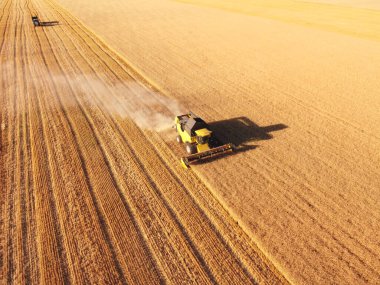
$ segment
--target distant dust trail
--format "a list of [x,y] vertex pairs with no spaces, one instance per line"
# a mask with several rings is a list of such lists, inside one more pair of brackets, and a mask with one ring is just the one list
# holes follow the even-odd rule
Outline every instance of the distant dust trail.
[[[87,99],[89,104],[96,104],[92,98],[93,94],[89,89],[89,85],[99,93],[104,94],[102,103],[109,113],[117,115],[123,118],[128,118],[133,120],[140,128],[156,131],[164,131],[172,126],[174,116],[184,112],[184,108],[177,100],[165,96],[159,93],[149,89],[133,81],[127,82],[123,84],[111,85],[103,82],[95,78],[86,78],[81,76],[71,78],[73,84],[79,93]],[[113,96],[106,96],[112,92]],[[136,106],[142,106],[137,109]]]

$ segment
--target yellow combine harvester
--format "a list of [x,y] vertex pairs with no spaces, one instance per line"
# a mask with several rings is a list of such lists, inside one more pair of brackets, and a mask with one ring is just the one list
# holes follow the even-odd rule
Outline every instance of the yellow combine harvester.
[[225,153],[233,150],[233,144],[230,143],[223,145],[213,136],[211,131],[205,121],[190,112],[189,114],[180,115],[175,117],[175,126],[178,134],[177,139],[177,143],[185,143],[187,152],[189,155],[181,158],[181,163],[185,168],[189,168],[189,164],[193,162]]

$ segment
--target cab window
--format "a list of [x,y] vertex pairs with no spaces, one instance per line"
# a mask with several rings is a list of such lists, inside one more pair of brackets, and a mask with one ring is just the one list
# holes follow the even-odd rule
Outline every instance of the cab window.
[[208,142],[209,136],[203,136],[205,137],[199,136],[197,136],[197,140],[198,144],[206,144]]

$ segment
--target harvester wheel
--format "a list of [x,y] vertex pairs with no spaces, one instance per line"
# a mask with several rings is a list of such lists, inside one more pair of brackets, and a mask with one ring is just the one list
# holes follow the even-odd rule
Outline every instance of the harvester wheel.
[[191,144],[187,144],[186,146],[186,150],[188,154],[193,154],[197,152],[197,149],[195,145]]
[[182,143],[182,139],[181,136],[177,136],[176,139],[178,143]]

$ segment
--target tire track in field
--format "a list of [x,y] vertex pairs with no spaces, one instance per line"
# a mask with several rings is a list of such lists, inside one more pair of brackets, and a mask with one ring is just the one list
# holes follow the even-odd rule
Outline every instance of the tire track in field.
[[[9,18],[13,19],[12,26],[8,26],[9,31],[13,32],[6,38],[8,50],[13,51],[12,55],[10,52],[6,53],[10,58],[9,60],[13,62],[12,67],[5,64],[6,73],[12,71],[16,74],[7,78],[5,83],[11,86],[5,87],[5,91],[9,87],[13,94],[6,94],[8,98],[14,102],[12,107],[7,108],[9,116],[14,116],[9,118],[7,122],[9,126],[14,126],[14,130],[8,135],[12,136],[7,141],[11,142],[9,150],[12,160],[6,164],[11,167],[8,169],[8,175],[14,178],[9,185],[8,192],[15,195],[24,190],[21,184],[16,184],[17,180],[20,178],[18,173],[22,164],[16,162],[16,165],[14,162],[19,156],[21,146],[20,137],[15,136],[21,133],[23,126],[18,123],[24,111],[19,108],[23,101],[23,97],[25,90],[22,90],[23,84],[17,85],[17,78],[20,78],[20,71],[18,71],[19,64],[22,73],[24,69],[23,62],[19,63],[22,59],[21,25],[22,19],[20,16],[21,11],[19,6],[15,6],[19,3],[12,2],[12,10],[9,11]],[[10,241],[7,246],[8,254],[8,268],[5,268],[8,278],[8,282],[20,282],[19,278],[23,278],[23,272],[21,272],[27,265],[22,263],[23,259],[18,257],[18,252],[23,252],[22,246],[19,239],[25,238],[22,236],[18,238],[16,237],[22,235],[22,228],[18,227],[24,225],[19,221],[14,227],[18,228],[18,230],[13,237],[10,233]],[[13,226],[13,216],[20,217],[19,212],[15,206],[13,206],[9,209],[11,217],[7,224],[8,225]],[[15,11],[17,11],[17,19],[11,18]],[[15,239],[15,243],[10,242]],[[20,208],[23,206],[18,203]],[[8,198],[10,202],[13,199]]]
[[[154,280],[153,275],[152,275],[148,272],[144,272],[146,273],[142,274],[142,278],[149,277],[151,278],[150,281]],[[149,266],[149,260],[144,260],[146,261],[140,262],[140,265],[145,266],[146,266],[148,270],[151,266]],[[129,264],[132,264],[133,263],[131,259],[129,262]],[[57,58],[56,59],[57,64],[60,64]],[[126,250],[128,250],[128,248],[123,249]],[[132,282],[135,279],[131,279]],[[135,259],[134,261],[136,261]]]
[[[100,144],[98,140],[96,144]],[[71,87],[72,91],[74,90],[72,89]],[[58,59],[57,62],[58,64]],[[64,43],[63,42],[63,44],[64,44]],[[92,135],[93,135],[93,134],[92,133]],[[120,238],[119,237],[119,239],[120,239]],[[146,264],[145,263],[145,265],[146,265]]]
[[[38,71],[40,70],[35,69],[34,72],[31,72],[32,76],[31,77],[36,75],[37,73],[41,79],[43,75]],[[70,257],[68,258],[69,262],[64,266],[70,267],[69,265],[73,263],[71,258]],[[57,154],[55,150],[54,149],[50,149],[52,155],[57,156]],[[60,251],[63,252],[67,252],[67,251],[64,246],[61,246]],[[52,169],[53,173],[55,176],[55,178],[57,174],[57,170],[56,169]],[[53,125],[55,124],[51,123],[55,120],[50,120],[50,124]],[[71,275],[78,277],[79,276],[74,273],[74,274]],[[32,45],[32,43],[29,39],[29,45]],[[37,85],[38,87],[39,82],[36,82],[36,87]],[[38,62],[34,61],[32,62],[35,64]],[[37,91],[34,93],[37,93],[39,88],[37,87]],[[29,54],[33,54],[33,52],[29,52]],[[48,91],[50,87],[48,87],[47,89]],[[54,90],[55,93],[58,90]],[[60,234],[64,236],[66,235],[64,234]],[[65,241],[68,238],[64,238]],[[82,248],[82,250],[85,250],[85,248]],[[81,279],[76,279],[77,281]],[[58,125],[61,125],[59,122]],[[60,199],[58,198],[58,200],[62,200]],[[67,228],[65,227],[63,226],[63,228]],[[71,272],[73,271],[71,268]],[[53,95],[53,92],[49,92],[52,93]],[[51,129],[50,127],[49,132]],[[41,102],[43,105],[42,101]],[[64,141],[66,140],[61,140]]]
[[[41,105],[41,99],[34,80],[29,80],[29,92],[36,97],[29,102],[29,106],[31,138],[31,152],[33,157],[38,159],[32,159],[34,189],[39,189],[35,198],[35,206],[37,215],[36,219],[38,254],[41,282],[45,283],[50,282],[68,283],[70,279],[66,266],[67,259],[62,251],[63,244],[61,230],[57,222],[57,215],[56,201],[54,200],[51,174],[49,170],[46,166],[50,164],[49,154],[47,144],[47,132],[45,123],[43,121],[43,113]],[[36,70],[31,68],[30,58],[26,57],[29,74],[33,74]]]
[[[17,229],[18,224],[16,218],[17,193],[14,193],[18,190],[17,180],[18,176],[17,165],[19,153],[19,144],[17,139],[17,135],[21,127],[18,114],[19,108],[19,102],[18,98],[19,88],[16,84],[12,84],[9,89],[17,95],[11,97],[9,103],[10,108],[8,109],[11,117],[10,121],[14,122],[12,132],[9,133],[8,142],[10,142],[10,148],[15,151],[9,153],[7,164],[15,166],[15,167],[7,173],[11,176],[10,183],[6,184],[6,190],[8,203],[9,203],[7,208],[8,212],[7,216],[8,220],[8,227],[5,231],[7,235],[6,254],[5,269],[7,273],[7,283],[13,282],[21,275],[17,271],[17,267],[19,260],[17,255],[17,251],[19,248],[17,245],[17,237],[19,233]],[[16,78],[20,74],[17,71],[17,60],[16,56],[18,52],[18,45],[16,45],[16,41],[14,41],[13,50],[13,61],[8,65],[12,64],[14,72],[8,78],[8,82],[12,82],[10,78]],[[12,16],[16,19],[16,23],[19,19],[19,11],[17,7],[13,7],[14,15]],[[14,25],[14,35],[14,39],[18,37],[19,30],[17,25]]]
[[[83,181],[86,181],[87,185],[88,188],[91,189],[91,185],[88,182],[88,175],[87,171],[83,166],[83,159],[80,151],[78,151],[79,161],[80,159],[80,165],[82,168],[84,177]],[[67,115],[66,111],[62,109],[63,113],[63,121],[67,120],[69,130],[67,130],[67,134],[68,132],[70,137],[71,136],[75,138],[73,134],[72,127],[70,123],[67,119]],[[97,216],[100,220],[99,225],[103,230],[102,225],[103,225],[102,219],[99,215],[99,210],[96,206],[96,204],[95,203],[95,208],[96,212],[98,215]],[[119,274],[119,276],[121,276],[120,265],[119,267],[116,263],[116,268]],[[73,143],[75,147],[78,147],[77,141],[74,141]],[[57,89],[54,86],[56,93],[59,93]],[[112,253],[113,252],[113,248],[110,248]],[[88,214],[84,216],[90,216],[90,214]],[[109,239],[105,238],[106,242]],[[102,234],[106,235],[104,232],[104,230]],[[71,251],[67,249],[66,249],[66,251]],[[89,282],[92,279],[88,279]],[[53,82],[53,78],[51,78],[52,80]],[[79,249],[82,250],[83,248]],[[107,245],[110,246],[110,244]],[[80,187],[83,188],[85,187]]]
[[[54,223],[53,234],[38,233],[43,238],[50,238],[55,235],[57,242],[53,243],[50,248],[45,249],[45,241],[38,241],[39,251],[41,275],[42,283],[51,282],[52,275],[60,271],[59,282],[72,282],[72,278],[69,272],[68,261],[69,259],[65,250],[64,241],[63,230],[59,221],[59,216],[56,198],[54,197],[53,165],[52,152],[49,144],[51,139],[49,124],[46,123],[47,117],[43,102],[43,98],[47,93],[51,93],[50,87],[46,86],[43,92],[38,86],[42,83],[33,76],[35,74],[40,74],[39,78],[43,78],[38,69],[34,64],[34,60],[29,57],[27,63],[29,70],[30,83],[32,90],[31,94],[35,99],[31,101],[30,107],[31,113],[31,125],[35,125],[33,129],[37,129],[34,140],[31,145],[33,146],[38,145],[41,137],[43,145],[38,148],[39,154],[32,157],[37,158],[43,157],[43,162],[38,163],[41,170],[46,172],[45,174],[48,181],[48,186],[36,184],[35,188],[46,191],[46,194],[37,198],[37,213],[41,212],[40,208],[48,201],[50,201],[50,212],[48,212],[41,217],[37,218],[38,223],[44,224],[49,223]],[[28,42],[28,45],[36,45],[38,49],[42,49],[41,43],[36,42],[36,44]],[[38,183],[42,175],[35,175],[35,181]],[[43,57],[41,60],[47,65]],[[51,270],[49,264],[54,266]],[[52,222],[48,221],[52,218],[53,218]],[[35,58],[39,56],[36,53]],[[32,48],[28,47],[28,50]]]
[[4,13],[8,13],[5,22],[4,29],[2,32],[2,42],[0,48],[1,63],[0,67],[1,73],[1,86],[4,91],[1,97],[2,104],[1,113],[1,124],[0,128],[1,138],[1,144],[0,155],[1,163],[0,172],[1,176],[0,195],[0,216],[1,214],[0,223],[0,281],[5,284],[8,280],[8,269],[9,265],[8,258],[8,245],[9,241],[8,234],[9,234],[8,229],[10,225],[10,220],[8,216],[9,208],[7,202],[9,203],[8,187],[9,182],[7,178],[9,172],[4,166],[8,164],[9,158],[9,150],[12,144],[12,140],[10,138],[10,133],[7,126],[9,126],[8,121],[11,108],[6,91],[6,83],[10,77],[8,75],[10,71],[2,69],[9,63],[5,59],[3,64],[3,51],[6,34],[10,32],[10,29],[7,29],[10,16],[10,5],[6,7],[10,1],[4,2],[3,12],[0,23],[2,28],[3,25]]
[[[28,96],[27,77],[25,59],[27,56],[25,49],[26,40],[25,17],[24,13],[27,2],[25,2],[22,8],[18,2],[18,9],[21,13],[20,38],[20,47],[18,58],[21,59],[19,63],[19,69],[22,73],[18,81],[21,82],[22,90],[19,95],[18,102],[22,111],[16,113],[22,122],[19,132],[18,140],[20,144],[20,155],[21,159],[17,168],[19,173],[19,186],[16,188],[19,193],[19,199],[17,213],[18,219],[17,224],[18,228],[17,247],[19,252],[18,257],[19,262],[17,270],[16,277],[20,276],[21,280],[16,280],[16,283],[23,283],[30,284],[32,276],[38,277],[38,268],[36,265],[35,258],[30,254],[34,249],[35,256],[37,246],[34,238],[31,238],[30,231],[35,230],[35,216],[30,208],[32,204],[26,202],[30,194],[30,190],[32,183],[31,179],[32,175],[31,164],[30,141],[30,131],[28,123],[29,119],[29,114],[27,111]],[[31,237],[35,237],[35,232],[33,232]]]
[[[74,259],[82,258],[76,262],[70,261],[71,271],[74,276],[83,280],[103,280],[104,277],[104,282],[110,282],[115,283],[115,277],[112,277],[112,271],[106,272],[100,272],[98,266],[103,263],[102,269],[113,268],[112,266],[105,264],[109,263],[113,263],[117,260],[112,261],[109,252],[100,248],[106,246],[100,241],[93,240],[99,236],[95,234],[92,238],[90,232],[84,229],[80,230],[80,225],[93,229],[95,233],[99,230],[100,223],[98,222],[94,225],[94,221],[97,217],[88,213],[92,207],[87,198],[83,198],[86,192],[80,193],[76,193],[73,190],[72,193],[67,192],[69,200],[70,199],[78,200],[78,202],[71,202],[68,209],[65,205],[61,205],[60,214],[75,215],[65,219],[66,224],[64,227],[66,231],[70,229],[75,232],[65,233],[67,242],[71,242],[71,248],[69,243],[64,250]],[[65,126],[61,116],[58,126],[62,126],[64,133],[70,136],[69,128],[66,124]],[[68,186],[65,181],[64,173],[58,174],[62,176],[55,177],[61,180],[60,184]],[[78,190],[81,188],[85,189],[87,188],[80,183],[76,183]],[[79,226],[77,230],[74,225],[75,224],[70,225],[67,220],[71,220]],[[77,209],[86,213],[82,215],[76,215]],[[54,90],[53,94],[61,92],[55,88],[55,86],[51,86]],[[78,166],[78,157],[73,156],[74,160]],[[78,263],[82,265],[78,268],[71,267]],[[81,201],[82,206],[76,206],[75,204]],[[76,175],[83,174],[80,170]],[[82,181],[83,184],[87,179],[83,178]],[[55,130],[55,134],[59,134],[59,131]],[[92,268],[95,264],[98,269]],[[65,201],[64,196],[60,200]],[[64,139],[61,141],[70,141]],[[49,106],[45,108],[49,110]],[[77,235],[73,234],[77,231]],[[102,242],[106,239],[102,238]],[[47,64],[50,66],[51,62]],[[99,246],[94,246],[96,244]],[[74,250],[77,246],[78,248]]]
[[[10,143],[11,145],[10,135],[6,126],[8,126],[8,118],[9,110],[7,98],[7,94],[3,94],[2,93],[1,99],[2,103],[2,107],[0,111],[1,117],[1,121],[0,132],[1,136],[0,161],[1,165],[0,170],[0,177],[1,181],[0,190],[0,253],[0,281],[5,283],[8,278],[7,270],[9,265],[8,258],[8,245],[9,241],[8,236],[8,231],[9,223],[8,214],[9,206],[7,206],[8,198],[7,190],[8,190],[7,176],[8,172],[5,167],[9,161],[7,158],[9,155]],[[1,27],[5,26],[1,34],[2,34],[2,39],[0,47],[0,59],[1,63],[0,67],[1,73],[1,86],[5,93],[6,83],[8,76],[8,70],[2,70],[4,65],[2,60],[4,52],[3,51],[6,35],[10,30],[8,29],[10,14],[10,0],[3,3],[1,20],[0,21]],[[4,14],[7,14],[4,26]],[[9,6],[7,6],[9,2]]]
[[[61,250],[70,254],[71,252],[64,248],[61,249]],[[75,270],[73,276],[77,276],[75,277],[80,278],[81,275],[75,274]],[[50,93],[52,94],[56,94],[54,93],[58,91],[54,89],[53,93],[50,89]],[[70,266],[71,265],[77,264],[77,262],[70,262]],[[81,250],[82,251],[87,249],[84,247],[82,247]],[[76,270],[82,270],[85,268],[81,267],[83,268],[79,268]],[[47,87],[46,89],[48,90],[52,87],[48,86]],[[34,71],[38,74],[39,73],[37,69]],[[54,153],[54,149],[49,150]],[[68,230],[70,228],[66,226],[66,230]],[[75,228],[72,228],[72,230],[77,231]],[[71,268],[71,272],[72,271],[76,269]],[[79,253],[78,255],[77,253],[77,257],[80,257]],[[100,259],[98,259],[97,262],[100,262]],[[48,109],[49,111],[49,107],[48,107],[44,109]],[[58,125],[63,125],[60,123],[58,123]],[[41,75],[40,78],[42,78]],[[57,187],[54,188],[57,189]],[[70,220],[70,218],[67,219]],[[75,242],[79,240],[74,241]],[[74,254],[76,253],[74,252],[73,252]],[[52,122],[54,121],[53,119]],[[55,136],[50,136],[53,137]],[[64,141],[66,140],[61,140]],[[105,253],[104,251],[103,254]],[[31,41],[30,43],[32,43]],[[55,171],[57,171],[56,169]],[[59,173],[57,174],[59,175]],[[58,176],[54,176],[56,177]],[[60,200],[62,200],[61,198]],[[91,217],[90,215],[89,217]],[[85,252],[87,251],[83,251]],[[105,268],[107,268],[106,266]]]
[[[52,135],[50,134],[53,130],[47,126],[49,135],[47,135],[48,144],[47,146],[48,152],[50,157],[52,157],[56,158],[57,156],[54,149],[52,149],[51,144],[52,144],[51,139]],[[57,171],[56,166],[52,165],[53,164],[52,159],[48,159],[51,164],[50,168],[52,169],[52,176],[56,179],[57,175],[60,175],[60,173],[56,173]],[[57,195],[53,192],[55,191],[59,188],[56,183],[58,182],[55,181],[51,183],[53,184],[51,191],[53,193],[50,195]],[[68,229],[64,226],[62,226],[62,221],[60,217],[60,214],[58,213],[56,218],[55,218],[57,223],[63,228],[64,228]],[[67,252],[70,256],[70,251],[67,250],[65,245],[61,245],[59,249],[60,252]],[[43,110],[47,107],[43,105],[41,105],[45,103],[40,98],[41,110]],[[67,242],[64,234],[60,233],[63,239],[63,243]],[[45,116],[49,116],[45,113],[47,111],[41,111],[41,115]],[[68,258],[69,261],[65,261],[64,263],[68,263],[69,266],[71,263],[71,258]],[[55,119],[49,119],[49,124],[53,123]],[[55,210],[60,212],[61,211],[57,209],[61,206],[57,205]],[[60,258],[61,259],[57,262],[62,265],[63,260]],[[43,254],[45,255],[49,255],[50,253],[48,252]],[[34,70],[35,71],[38,75],[38,71]],[[78,278],[82,278],[77,276],[76,276]],[[39,82],[37,83],[35,84],[39,84]],[[57,198],[55,199],[59,199],[61,198]],[[47,118],[44,119],[47,120]]]
[[[19,92],[15,91],[17,95],[16,99],[18,106],[16,113],[18,120],[17,147],[16,145],[17,156],[14,168],[16,171],[16,183],[15,188],[10,190],[16,192],[15,207],[16,239],[15,246],[16,250],[15,259],[19,262],[16,262],[16,267],[14,275],[17,279],[13,280],[17,283],[24,283],[30,281],[30,273],[28,264],[24,264],[27,259],[26,235],[25,216],[24,207],[25,209],[25,191],[28,186],[27,182],[28,168],[28,159],[25,154],[24,143],[27,125],[24,123],[26,122],[25,118],[26,112],[22,112],[25,110],[25,98],[22,96],[27,92],[26,85],[25,68],[23,60],[24,32],[23,25],[20,25],[18,38],[20,40],[15,42],[19,44],[19,48],[15,48],[17,55],[15,58],[17,58],[15,70],[18,70],[17,76],[15,76],[16,80],[24,83],[19,85]],[[20,19],[17,23],[22,22],[23,18],[23,10],[19,3],[17,3],[20,15]]]
[[[145,265],[146,267],[146,265],[150,263],[148,262],[150,261],[146,260],[143,262],[138,262],[142,265]],[[151,275],[147,272],[143,274],[147,276],[149,277]],[[128,248],[124,248],[124,252],[126,250],[128,250]],[[129,260],[129,263],[132,263],[132,260]],[[116,228],[114,227],[113,227],[114,229]],[[125,235],[125,234],[126,233],[122,234]],[[148,268],[149,270],[149,265]],[[103,188],[102,190],[104,190]],[[131,280],[133,280],[132,278]]]
[[[3,27],[3,23],[4,15],[7,14],[4,26],[2,33],[2,39],[0,47],[0,55],[4,54],[3,53],[3,48],[5,41],[6,37],[6,33],[11,29],[8,29],[10,16],[11,15],[10,8],[12,1],[13,0],[6,0],[8,1],[4,2],[4,6],[2,10],[2,15],[0,19],[0,27]],[[8,9],[7,6],[8,2],[9,4]]]
[[[23,124],[25,126],[24,141],[24,148],[27,155],[24,163],[28,166],[27,178],[25,181],[26,186],[25,187],[24,201],[22,204],[23,219],[22,224],[25,235],[23,239],[23,246],[27,253],[23,262],[27,269],[26,283],[29,284],[38,282],[39,278],[38,258],[36,236],[36,218],[34,206],[35,201],[32,177],[33,177],[32,167],[31,140],[30,141],[31,131],[29,122],[30,120],[30,115],[28,106],[31,99],[29,95],[27,83],[27,66],[23,67],[24,77],[24,81],[23,79],[25,93],[24,98],[24,104],[23,109],[25,110],[23,113],[25,117]],[[27,22],[28,14],[25,18],[25,11],[30,1],[28,0],[24,4],[23,10],[24,14],[23,24],[27,27]],[[25,27],[23,27],[23,47],[27,46],[27,31]],[[27,51],[24,47],[22,55],[24,59],[28,57]]]

